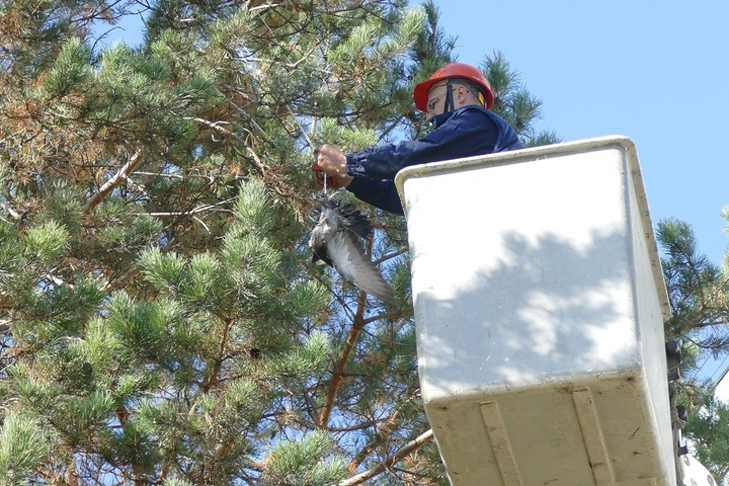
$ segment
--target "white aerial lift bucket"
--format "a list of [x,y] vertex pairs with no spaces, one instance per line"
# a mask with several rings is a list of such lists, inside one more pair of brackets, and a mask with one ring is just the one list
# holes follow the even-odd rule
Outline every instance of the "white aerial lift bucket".
[[412,264],[412,285],[417,331],[418,363],[423,401],[452,485],[495,486],[676,486],[667,383],[663,323],[670,311],[634,145],[624,137],[610,137],[408,167],[397,175],[396,182],[407,218]]

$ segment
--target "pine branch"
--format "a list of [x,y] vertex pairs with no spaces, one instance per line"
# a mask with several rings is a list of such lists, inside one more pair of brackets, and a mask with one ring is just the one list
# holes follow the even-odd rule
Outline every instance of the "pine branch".
[[366,304],[366,293],[362,291],[359,295],[357,309],[355,316],[354,322],[346,341],[345,347],[335,368],[335,371],[331,380],[327,394],[325,405],[319,416],[318,425],[321,429],[328,427],[328,421],[335,402],[336,396],[344,375],[344,371],[350,355],[365,324],[363,317]]
[[218,379],[217,377],[220,371],[224,356],[225,348],[227,344],[229,333],[233,323],[233,319],[227,319],[224,324],[223,335],[219,344],[218,356],[214,360],[213,366],[210,368],[210,373],[206,381],[201,388],[204,393],[207,393],[211,388],[217,384]]
[[[207,393],[211,388],[219,383],[218,376],[221,367],[225,357],[225,349],[227,344],[230,331],[234,321],[231,319],[226,319],[224,324],[223,335],[219,344],[218,354],[214,360],[213,366],[209,368],[209,375],[201,387],[202,393]],[[230,441],[223,443],[219,443],[215,446],[212,459],[210,464],[203,463],[198,474],[202,479],[206,466],[214,467],[215,464],[220,464],[229,451],[232,444]]]
[[21,215],[5,200],[3,199],[0,203],[0,205],[13,219],[17,221],[21,219]]
[[125,271],[115,276],[109,276],[107,282],[100,288],[104,292],[110,292],[118,289],[125,285],[132,277],[139,273],[137,266],[132,266]]
[[396,410],[376,432],[375,437],[364,447],[357,453],[355,457],[348,466],[349,472],[354,473],[362,462],[380,445],[389,437],[396,425],[401,412],[400,410]]
[[[216,177],[222,177],[221,175],[217,176],[210,174],[211,175],[195,174],[179,174],[154,172],[142,171],[136,171],[135,174],[140,175],[154,177],[161,177],[174,179],[185,180],[189,178],[201,178],[206,180],[212,185],[215,181]],[[236,177],[236,179],[240,179],[242,177]]]
[[133,190],[136,191],[146,198],[150,198],[145,188],[141,185],[137,183],[136,182],[126,175],[124,175],[123,178],[126,182],[129,187]]
[[347,316],[353,321],[355,320],[355,314],[349,307],[347,303],[343,297],[333,289],[332,289],[328,283],[323,280],[320,276],[314,273],[311,273],[310,276],[316,280],[326,288],[329,292],[341,306],[345,312]]
[[214,122],[198,117],[183,117],[184,120],[194,121],[209,127],[223,134],[234,138],[244,146],[245,150],[245,156],[252,160],[255,166],[263,178],[276,193],[283,197],[294,201],[298,201],[301,206],[305,208],[311,204],[308,198],[303,197],[285,182],[280,180],[275,174],[271,173],[263,162],[261,158],[252,148],[241,135],[230,130],[222,126],[224,124],[229,124],[229,122],[221,120]]
[[396,453],[388,458],[379,465],[369,470],[338,483],[338,486],[353,486],[364,482],[380,474],[392,466],[411,453],[432,440],[433,436],[432,429],[429,429],[407,444]]
[[[364,315],[366,307],[366,292],[360,292],[358,298],[357,308],[352,328],[348,336],[344,349],[336,366],[334,374],[330,383],[324,408],[320,414],[318,426],[325,429],[328,425],[328,422],[344,372],[347,363],[350,355],[365,324]],[[373,238],[370,234],[367,243],[366,255],[370,255],[372,250],[373,242]]]
[[71,459],[68,464],[68,469],[66,473],[65,482],[70,486],[80,486],[80,479],[76,467],[74,456],[75,455],[71,454]]
[[373,262],[373,264],[377,266],[378,265],[386,261],[396,257],[405,253],[408,251],[408,248],[402,248],[383,255],[378,259]]
[[84,214],[89,214],[97,206],[101,203],[104,199],[120,182],[126,178],[128,174],[132,173],[142,160],[140,157],[141,153],[141,149],[137,149],[137,151],[131,156],[129,160],[113,177],[103,184],[98,193],[88,202],[86,207],[84,210]]
[[[141,479],[144,474],[144,472],[141,465],[134,463],[131,465],[134,476],[133,478],[134,486],[145,486],[146,482],[144,479]],[[127,425],[129,414],[126,408],[122,404],[116,411],[116,415],[123,430],[125,434],[127,430]]]
[[155,212],[134,213],[141,215],[146,215],[158,217],[169,216],[192,216],[196,214],[208,211],[231,212],[230,210],[217,208],[234,200],[238,197],[236,196],[224,200],[214,204],[208,204],[196,207],[190,210],[186,211]]
[[384,319],[391,315],[392,314],[386,313],[382,313],[384,314],[379,314],[368,318],[363,320],[363,324],[365,325],[379,320]]
[[221,120],[214,122],[204,119],[196,117],[183,117],[184,120],[195,121],[206,126],[226,135],[227,136],[232,136],[241,142],[245,141],[237,134],[221,126],[221,125],[226,124],[230,124],[230,122],[225,121]]

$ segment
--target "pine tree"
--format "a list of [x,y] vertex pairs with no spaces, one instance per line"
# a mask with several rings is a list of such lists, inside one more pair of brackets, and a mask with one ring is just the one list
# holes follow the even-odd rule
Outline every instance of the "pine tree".
[[[369,209],[378,230],[365,247],[395,288],[396,302],[385,307],[321,267],[312,266],[306,243],[315,191],[310,176],[314,145],[331,142],[351,151],[398,136],[419,123],[409,99],[415,71],[426,77],[440,60],[451,59],[452,41],[420,44],[425,32],[446,38],[437,26],[437,8],[406,10],[404,1],[250,2],[162,0],[150,6],[144,44],[136,50],[122,45],[96,52],[90,33],[93,22],[117,20],[132,4],[72,1],[10,0],[0,5],[0,205],[0,480],[5,484],[258,484],[267,485],[390,484],[446,484],[420,400],[409,289],[409,269],[403,220]],[[536,111],[505,101],[526,138]]]
[[559,143],[559,138],[554,132],[548,131],[536,132],[533,126],[534,121],[541,117],[541,110],[542,102],[528,91],[521,80],[519,73],[512,69],[503,53],[497,51],[486,56],[482,64],[482,69],[486,74],[493,89],[498,95],[495,101],[493,110],[507,121],[517,132],[525,145],[531,147]]
[[[726,264],[720,268],[699,252],[693,231],[687,223],[670,218],[658,223],[657,236],[665,254],[662,265],[673,313],[665,325],[667,341],[678,342],[683,359],[680,364],[680,375],[686,376],[700,371],[698,363],[729,354],[729,332],[727,325],[729,314],[729,269]],[[713,389],[717,383],[685,380],[679,377],[674,383],[676,405],[685,407],[688,415],[684,433],[693,441],[698,459],[709,469],[721,485],[729,476],[729,407],[714,398]]]
[[687,436],[692,439],[697,458],[712,474],[719,484],[724,484],[729,476],[729,405],[717,400],[708,389],[701,399],[701,408],[696,410],[688,416],[688,421],[686,427]]

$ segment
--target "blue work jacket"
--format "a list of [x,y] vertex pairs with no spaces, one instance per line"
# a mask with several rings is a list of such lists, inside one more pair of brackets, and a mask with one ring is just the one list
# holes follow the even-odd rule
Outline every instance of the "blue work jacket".
[[404,214],[394,183],[394,177],[400,169],[413,165],[518,149],[523,147],[514,130],[499,116],[485,109],[475,105],[468,105],[451,112],[441,114],[432,119],[435,129],[422,139],[378,146],[359,152],[347,155],[347,173],[354,178],[348,188],[357,198],[384,210],[398,214]]

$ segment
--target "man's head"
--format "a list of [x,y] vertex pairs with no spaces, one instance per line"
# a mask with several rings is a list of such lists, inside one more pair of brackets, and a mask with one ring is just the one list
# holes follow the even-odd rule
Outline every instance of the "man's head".
[[[444,112],[449,111],[471,104],[478,104],[491,110],[495,97],[488,81],[478,68],[463,63],[450,63],[437,70],[429,79],[420,83],[415,87],[413,95],[416,107],[426,113],[426,118],[430,118]],[[450,90],[451,96],[447,95]]]
[[[485,97],[481,89],[476,84],[465,79],[457,78],[439,82],[433,85],[428,92],[428,96],[425,115],[427,120],[444,112],[456,110],[464,106],[471,105],[485,106]],[[449,106],[448,95],[448,86],[450,83],[450,87],[452,100],[452,106]]]

